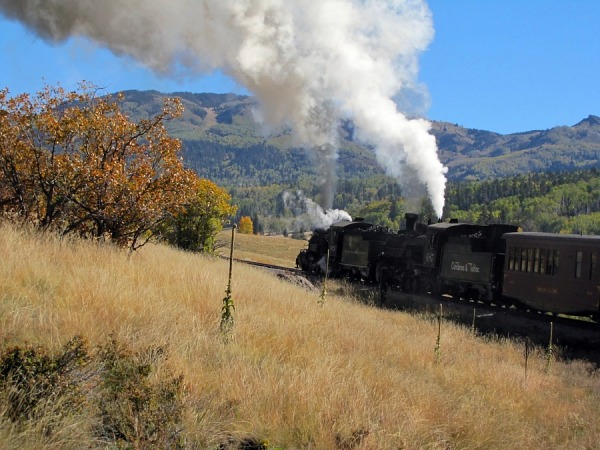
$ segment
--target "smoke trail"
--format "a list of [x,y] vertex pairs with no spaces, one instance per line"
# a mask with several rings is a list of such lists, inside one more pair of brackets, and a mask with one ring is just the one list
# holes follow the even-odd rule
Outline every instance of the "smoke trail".
[[[117,54],[132,56],[158,73],[188,77],[217,67],[256,94],[263,119],[273,126],[291,126],[300,145],[313,149],[323,186],[334,187],[338,124],[343,118],[353,120],[361,138],[374,146],[379,163],[406,188],[414,177],[430,197],[439,217],[444,204],[445,170],[438,158],[435,140],[428,132],[429,124],[422,120],[409,120],[399,111],[392,100],[398,93],[417,85],[417,58],[433,38],[431,14],[423,0],[103,0],[0,0],[0,9],[7,17],[19,20],[48,41],[60,41],[72,36],[84,36]],[[325,207],[331,207],[331,190],[325,197]]]
[[328,229],[334,223],[345,220],[351,221],[352,217],[345,211],[337,209],[329,209],[325,210],[312,200],[304,196],[303,191],[297,191],[295,195],[287,191],[282,194],[285,207],[293,212],[296,220],[294,225],[297,230],[301,227],[311,229]]

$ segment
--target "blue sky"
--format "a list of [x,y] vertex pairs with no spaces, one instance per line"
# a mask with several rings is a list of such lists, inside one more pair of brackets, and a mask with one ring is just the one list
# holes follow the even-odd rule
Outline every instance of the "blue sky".
[[544,129],[559,125],[572,125],[591,114],[600,115],[600,2],[595,0],[430,0],[429,5],[433,13],[436,36],[428,51],[421,57],[421,79],[428,87],[431,98],[430,119],[454,122],[464,126],[506,133],[536,129]]
[[[420,80],[428,87],[431,103],[427,117],[433,120],[443,120],[467,127],[506,133],[548,128],[559,125],[572,125],[591,114],[600,115],[600,0],[429,0],[429,5],[433,13],[435,37],[429,48],[421,57]],[[153,89],[165,92],[183,91],[198,92],[244,92],[243,87],[217,73],[202,78],[179,80],[158,77],[130,59],[114,57],[109,51],[97,48],[80,38],[56,45],[49,45],[21,26],[0,18],[0,87],[8,87],[13,94],[39,90],[45,82],[52,85],[58,82],[67,89],[75,88],[78,82],[85,79],[114,92],[127,89]]]

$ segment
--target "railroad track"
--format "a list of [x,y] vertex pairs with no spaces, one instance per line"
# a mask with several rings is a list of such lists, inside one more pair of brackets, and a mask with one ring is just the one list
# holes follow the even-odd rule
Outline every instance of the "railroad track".
[[[233,258],[233,261],[245,264],[272,270],[285,272],[292,273],[296,275],[302,275],[304,274],[301,269],[287,267],[285,266],[280,266],[264,263],[241,259],[237,258]],[[229,260],[229,257],[221,255],[220,254],[220,258],[224,259]]]
[[[505,313],[519,317],[532,318],[546,323],[569,324],[582,329],[600,332],[600,323],[557,315],[539,313],[525,308],[509,307],[499,304],[493,304],[470,300],[456,299],[447,295],[432,295],[420,293],[416,294],[394,290],[390,290],[393,298],[379,306],[391,308],[405,307],[415,303],[415,299],[419,299],[421,303],[425,305],[432,304],[453,305],[481,311],[481,314],[491,315],[501,313]],[[308,274],[300,269],[234,258],[234,261],[263,268],[290,273],[304,277],[313,282],[321,281],[322,276]],[[379,285],[362,284],[359,288],[363,291],[369,291],[373,293],[379,293]],[[476,318],[481,315],[476,313]],[[229,259],[223,256],[222,258]]]
[[528,341],[540,346],[547,346],[552,334],[552,343],[563,358],[580,358],[589,360],[600,366],[600,324],[562,316],[545,314],[499,305],[483,303],[443,296],[434,296],[423,294],[409,294],[392,290],[388,295],[384,307],[393,308],[419,313],[428,312],[433,316],[439,314],[441,304],[443,321],[450,321],[472,329],[479,334],[494,336],[501,336],[513,339]]
[[[522,309],[461,299],[456,299],[445,295],[437,296],[425,294],[415,294],[392,290],[388,291],[385,301],[380,307],[418,313],[428,312],[437,316],[441,303],[443,312],[443,319],[469,327],[474,327],[477,333],[524,339],[539,345],[548,345],[552,326],[553,343],[564,357],[583,357],[600,365],[600,324],[556,315],[543,314]],[[312,276],[299,269],[234,258],[235,262],[254,266],[307,279],[313,284],[322,281],[322,276]],[[379,298],[379,285],[362,285],[356,284],[357,297],[366,294],[368,298]]]

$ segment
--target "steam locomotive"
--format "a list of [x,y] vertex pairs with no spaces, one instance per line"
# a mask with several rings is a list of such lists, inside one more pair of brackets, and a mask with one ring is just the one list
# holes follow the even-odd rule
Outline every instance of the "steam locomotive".
[[389,289],[418,293],[446,294],[458,298],[510,305],[517,305],[540,311],[593,317],[600,320],[600,236],[586,236],[545,233],[519,232],[517,226],[501,224],[477,225],[455,221],[430,224],[419,223],[417,214],[405,214],[406,228],[397,232],[359,219],[335,223],[327,230],[316,230],[309,241],[307,249],[301,251],[296,259],[296,266],[309,273],[351,278],[379,284],[383,298]]

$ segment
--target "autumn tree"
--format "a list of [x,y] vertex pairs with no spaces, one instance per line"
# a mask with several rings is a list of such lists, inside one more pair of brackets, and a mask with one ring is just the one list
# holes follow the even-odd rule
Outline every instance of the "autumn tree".
[[39,145],[40,137],[38,133],[33,131],[35,120],[43,111],[35,103],[31,102],[28,95],[24,94],[15,98],[9,98],[7,89],[0,92],[0,206],[4,214],[28,220],[43,222],[45,217],[53,216],[58,202],[53,194],[54,188],[52,182],[46,182],[49,166],[54,164],[52,150],[44,148],[40,153]]
[[119,109],[124,97],[97,96],[98,88],[84,83],[78,91],[68,93],[59,87],[47,87],[33,98],[26,94],[9,99],[7,90],[0,91],[0,207],[3,213],[64,233],[76,233],[97,238],[109,237],[111,241],[135,249],[149,240],[165,221],[179,214],[198,201],[198,186],[202,183],[195,173],[184,168],[180,157],[181,141],[168,136],[163,123],[181,115],[183,109],[179,99],[165,99],[164,107],[156,116],[134,123]]
[[242,216],[239,221],[238,226],[238,232],[242,234],[253,234],[254,231],[253,224],[251,217],[247,216]]
[[212,252],[214,247],[216,234],[222,230],[224,221],[235,214],[236,208],[231,205],[231,197],[226,191],[210,181],[205,179],[197,179],[192,186],[192,193],[182,210],[172,215],[163,228],[163,237],[169,243],[185,250],[201,252]]

